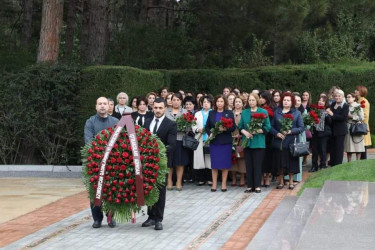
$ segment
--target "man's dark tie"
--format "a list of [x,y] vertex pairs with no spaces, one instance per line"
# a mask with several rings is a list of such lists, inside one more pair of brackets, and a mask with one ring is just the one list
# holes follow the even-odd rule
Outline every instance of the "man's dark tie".
[[157,131],[157,127],[158,125],[159,119],[155,119],[155,125],[153,131],[153,132],[155,135]]

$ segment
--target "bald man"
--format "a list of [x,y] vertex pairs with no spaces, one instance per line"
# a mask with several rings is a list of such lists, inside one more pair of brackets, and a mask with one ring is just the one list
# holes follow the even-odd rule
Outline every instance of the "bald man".
[[97,114],[95,115],[90,117],[86,122],[84,130],[84,134],[85,144],[89,143],[94,138],[96,134],[102,130],[107,128],[112,127],[117,124],[119,120],[116,118],[109,115],[108,116],[109,104],[108,99],[105,97],[99,97],[96,102],[96,108]]
[[[96,108],[97,114],[90,117],[86,122],[84,130],[84,136],[85,144],[90,143],[93,138],[102,130],[112,127],[118,123],[118,119],[109,115],[108,116],[109,103],[107,97],[99,97],[96,102]],[[93,203],[90,203],[92,215],[94,221],[93,228],[100,228],[103,218],[104,217],[100,207],[93,206]],[[109,227],[115,227],[116,224],[112,217],[107,215],[107,220]]]

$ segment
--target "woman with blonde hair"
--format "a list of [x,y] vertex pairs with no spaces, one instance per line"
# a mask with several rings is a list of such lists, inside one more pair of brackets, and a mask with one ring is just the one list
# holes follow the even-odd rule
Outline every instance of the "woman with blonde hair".
[[[247,189],[243,192],[248,193],[252,192],[261,193],[261,186],[262,170],[264,154],[266,146],[265,134],[269,132],[271,126],[269,118],[267,111],[259,107],[260,106],[260,102],[258,94],[254,93],[250,93],[247,101],[249,106],[249,107],[242,112],[242,116],[238,126],[238,129],[242,135],[242,139],[244,142],[244,153],[246,168],[246,177]],[[262,127],[255,131],[249,131],[249,126],[256,115],[260,115],[261,113],[265,118],[262,123]]]

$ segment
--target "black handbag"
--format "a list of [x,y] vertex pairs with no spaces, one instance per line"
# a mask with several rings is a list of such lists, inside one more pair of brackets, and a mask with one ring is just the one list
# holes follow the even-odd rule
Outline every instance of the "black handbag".
[[182,139],[182,143],[183,147],[192,150],[196,150],[199,144],[199,141],[194,137],[194,133],[190,133],[190,132],[184,135]]
[[353,136],[357,136],[366,135],[368,133],[367,129],[367,125],[364,123],[358,122],[356,123],[352,123],[350,126],[350,134]]
[[296,142],[296,137],[294,143],[289,145],[290,152],[293,157],[297,157],[306,156],[310,154],[309,149],[309,142]]
[[208,145],[204,145],[203,148],[203,153],[206,154],[210,154],[210,146]]

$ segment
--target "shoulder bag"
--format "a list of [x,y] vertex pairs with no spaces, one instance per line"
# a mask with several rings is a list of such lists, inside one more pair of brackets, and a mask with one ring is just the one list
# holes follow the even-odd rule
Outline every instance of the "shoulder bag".
[[354,136],[367,135],[368,131],[367,130],[367,125],[365,123],[359,122],[355,122],[357,123],[352,123],[349,130],[351,135]]
[[290,144],[289,145],[290,152],[293,157],[297,157],[306,156],[310,154],[309,149],[309,142],[297,142],[296,139],[297,139],[295,136],[295,140],[294,143]]
[[182,143],[183,147],[192,150],[196,150],[199,144],[199,141],[194,137],[194,133],[190,132],[189,132],[185,134],[182,139]]

